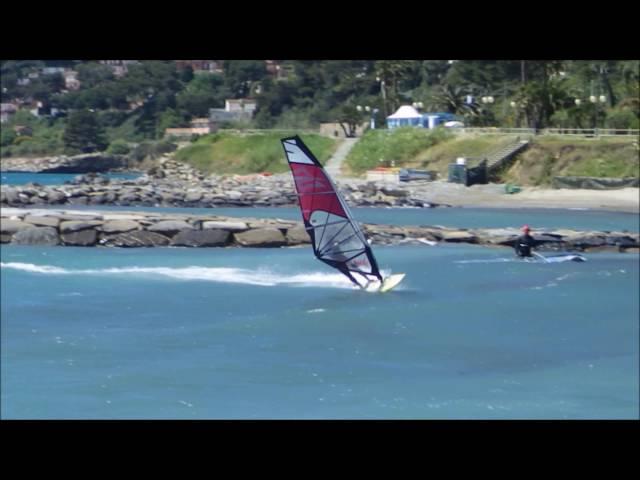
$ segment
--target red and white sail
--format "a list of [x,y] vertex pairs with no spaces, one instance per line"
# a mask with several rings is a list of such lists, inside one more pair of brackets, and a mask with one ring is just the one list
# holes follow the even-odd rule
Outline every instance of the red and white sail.
[[363,288],[372,280],[382,280],[375,258],[367,241],[359,225],[353,218],[344,200],[322,166],[298,136],[281,139],[293,175],[305,227],[310,236],[315,254],[317,258],[340,271]]

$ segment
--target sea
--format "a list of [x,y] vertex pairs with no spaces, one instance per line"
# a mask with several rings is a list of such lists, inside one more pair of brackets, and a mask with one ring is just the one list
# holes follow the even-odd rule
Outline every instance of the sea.
[[[531,263],[516,260],[509,249],[460,244],[374,246],[374,253],[384,273],[407,273],[402,284],[385,294],[357,290],[340,274],[315,259],[309,247],[262,249],[218,248],[167,248],[133,249],[1,245],[1,417],[5,419],[639,419],[639,255],[634,253],[586,253],[587,262]],[[461,227],[518,227],[524,223],[536,227],[639,232],[637,214],[561,209],[356,209],[352,212],[361,222],[404,225],[437,225]],[[149,210],[300,219],[297,209],[145,209]]]

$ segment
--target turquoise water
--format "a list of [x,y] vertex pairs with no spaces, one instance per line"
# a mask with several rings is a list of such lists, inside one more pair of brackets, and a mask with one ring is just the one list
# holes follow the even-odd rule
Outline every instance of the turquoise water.
[[[504,228],[513,227],[518,228],[524,224],[528,224],[534,229],[549,229],[562,228],[580,230],[626,231],[635,232],[640,231],[640,217],[635,213],[613,212],[594,210],[548,209],[461,208],[378,208],[362,207],[350,209],[359,222],[398,225],[439,225],[447,227],[474,228]],[[76,206],[58,205],[47,208],[98,211],[130,211],[176,213],[200,215],[215,215],[239,217],[274,218],[301,221],[299,207],[255,207],[189,208],[160,207]]]
[[[0,183],[3,185],[24,185],[28,183],[33,182],[43,185],[62,185],[66,181],[70,181],[80,174],[74,173],[42,173],[18,172],[0,172]],[[116,173],[104,173],[102,175],[112,179],[127,180],[138,178],[141,174],[131,173]]]
[[639,262],[636,254],[593,253],[585,263],[536,264],[515,261],[508,250],[465,245],[380,247],[374,249],[382,270],[408,273],[403,283],[393,292],[382,294],[354,291],[346,280],[312,257],[308,248],[282,249],[118,249],[2,246],[1,418],[337,419],[600,419],[639,418]]

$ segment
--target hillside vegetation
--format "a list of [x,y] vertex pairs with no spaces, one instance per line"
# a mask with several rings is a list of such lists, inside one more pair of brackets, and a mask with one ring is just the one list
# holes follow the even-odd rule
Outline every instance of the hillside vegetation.
[[[232,173],[243,174],[266,172],[279,173],[288,171],[288,167],[281,144],[280,139],[296,133],[292,131],[288,134],[285,132],[243,135],[227,133],[220,133],[204,136],[194,143],[177,151],[175,155],[176,159],[187,163],[205,173],[228,174]],[[334,139],[314,134],[306,134],[300,136],[322,164],[326,162],[337,148],[338,143]]]
[[516,162],[502,174],[502,181],[527,185],[549,185],[554,176],[580,176],[616,178],[623,177],[640,177],[640,165],[637,139],[608,137],[599,139],[571,139],[556,137],[536,137],[527,150],[518,156]]
[[452,134],[446,130],[440,129],[432,130],[418,129],[411,127],[404,127],[391,130],[368,130],[350,152],[345,161],[345,171],[353,175],[363,175],[367,170],[379,167],[388,167],[393,166],[397,167],[414,166],[419,155],[431,147],[452,138]]
[[[381,166],[389,166],[424,169],[438,173],[438,178],[447,180],[448,165],[455,162],[458,157],[466,157],[468,166],[474,166],[484,157],[517,139],[517,135],[455,135],[442,130],[428,131],[420,129],[405,128],[389,131],[368,131],[353,148],[346,160],[346,171],[354,175],[363,175],[366,170]],[[531,139],[530,147],[518,156],[510,167],[500,174],[499,181],[524,185],[550,185],[554,176],[583,176],[616,178],[640,176],[638,142],[636,137],[604,137],[596,139],[564,137],[536,136]]]
[[457,135],[443,129],[427,130],[409,127],[390,130],[382,130],[368,131],[354,147],[346,160],[346,170],[353,175],[363,175],[366,170],[381,166],[388,166],[425,169],[437,172],[441,178],[446,178],[449,164],[454,163],[457,157],[464,157],[469,159],[469,164],[473,163],[473,159],[486,155],[515,140],[517,136],[511,135]]

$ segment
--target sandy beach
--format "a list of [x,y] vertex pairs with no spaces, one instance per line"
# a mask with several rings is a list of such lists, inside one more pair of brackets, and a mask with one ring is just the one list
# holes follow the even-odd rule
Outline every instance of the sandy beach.
[[627,188],[612,190],[562,189],[546,189],[538,187],[521,187],[520,193],[506,194],[504,185],[498,184],[476,185],[470,187],[444,182],[431,182],[426,186],[422,187],[422,197],[435,203],[446,204],[454,206],[512,208],[577,208],[606,210],[636,213],[640,212],[640,188]]

